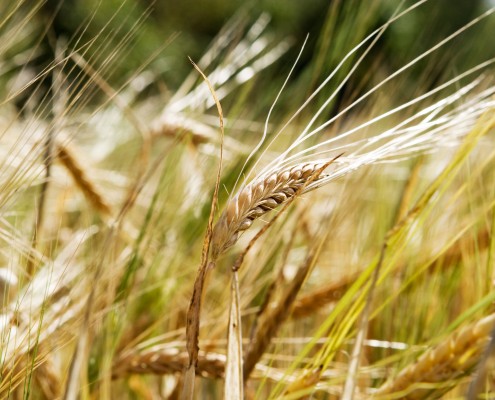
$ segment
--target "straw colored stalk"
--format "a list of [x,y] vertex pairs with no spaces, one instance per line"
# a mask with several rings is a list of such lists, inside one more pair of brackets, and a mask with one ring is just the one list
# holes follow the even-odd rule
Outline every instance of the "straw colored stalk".
[[495,314],[492,314],[454,333],[438,345],[425,353],[413,364],[407,367],[394,378],[379,388],[374,394],[374,398],[385,399],[410,399],[408,400],[431,398],[439,398],[454,386],[458,379],[470,373],[478,362],[489,341],[495,322]]
[[301,194],[316,188],[315,183],[322,178],[321,169],[326,163],[305,163],[286,168],[272,174],[260,176],[240,190],[236,196],[230,200],[215,226],[213,231],[212,244],[212,258],[215,259],[236,243],[240,234],[251,226],[254,221],[292,198],[297,194]]
[[225,372],[224,398],[234,400],[244,400],[243,379],[242,337],[240,296],[238,278],[238,271],[234,270],[232,274],[231,295],[231,302],[228,332],[227,361]]

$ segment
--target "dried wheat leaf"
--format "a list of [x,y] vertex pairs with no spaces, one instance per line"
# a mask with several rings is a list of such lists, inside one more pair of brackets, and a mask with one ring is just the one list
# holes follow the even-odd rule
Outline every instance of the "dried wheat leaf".
[[182,390],[180,395],[180,399],[183,400],[188,400],[193,398],[194,394],[195,369],[196,368],[192,365],[187,368],[187,369],[184,375],[183,382]]
[[241,319],[240,298],[237,271],[233,271],[232,275],[231,292],[231,302],[228,333],[228,346],[227,361],[225,373],[224,399],[243,400],[243,380],[242,339]]
[[380,254],[380,258],[374,271],[364,307],[360,317],[360,321],[349,365],[348,371],[344,385],[342,396],[342,400],[353,400],[355,392],[356,383],[361,359],[362,350],[364,343],[365,337],[368,327],[371,305],[378,278],[385,255],[387,247],[387,243],[384,243]]
[[207,84],[214,99],[218,110],[221,135],[219,165],[215,185],[207,228],[203,244],[201,262],[193,289],[193,293],[187,314],[186,335],[186,346],[189,356],[189,363],[184,380],[184,391],[181,398],[188,399],[192,399],[194,391],[194,382],[195,368],[197,364],[199,347],[198,343],[199,339],[199,333],[201,302],[205,277],[209,266],[213,269],[214,263],[208,264],[208,257],[211,239],[213,232],[213,220],[218,200],[218,194],[222,169],[224,129],[222,109],[214,90],[208,79],[196,64],[191,60],[192,64],[201,75]]

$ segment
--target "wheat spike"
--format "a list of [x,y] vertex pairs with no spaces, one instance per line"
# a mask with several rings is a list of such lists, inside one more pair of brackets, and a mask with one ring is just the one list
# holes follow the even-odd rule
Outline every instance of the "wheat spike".
[[[180,352],[175,349],[151,349],[150,351],[139,353],[132,352],[120,357],[114,365],[112,377],[116,379],[124,377],[130,374],[159,374],[157,375],[180,373],[187,367],[189,360],[189,356],[187,352]],[[207,353],[200,351],[198,355],[198,364],[196,368],[196,373],[200,376],[214,378],[223,378],[225,366],[226,356],[221,354]]]
[[239,191],[237,195],[229,201],[214,228],[212,240],[212,258],[215,259],[229,248],[235,244],[241,232],[246,230],[252,225],[253,221],[291,199],[300,192],[305,193],[315,188],[314,183],[320,179],[321,169],[326,163],[303,163],[266,175],[262,175]]
[[[477,322],[462,329],[449,336],[440,344],[424,353],[415,363],[407,367],[392,380],[386,383],[375,392],[375,398],[399,399],[411,399],[438,398],[454,386],[456,380],[472,371],[490,338],[495,321],[495,314],[491,314]],[[450,383],[446,387],[445,382]]]
[[313,314],[328,305],[339,300],[353,282],[358,278],[359,274],[353,273],[354,274],[349,274],[343,277],[339,280],[320,287],[306,294],[295,301],[291,316],[293,319],[303,318]]
[[[189,361],[189,357],[188,353],[177,348],[157,346],[144,351],[133,350],[123,353],[117,358],[113,365],[112,374],[112,379],[124,379],[134,374],[141,375],[157,375],[180,374],[188,367]],[[203,377],[211,379],[224,379],[225,375],[225,367],[227,359],[226,355],[208,351],[199,351],[198,358],[198,363],[195,370],[197,375]],[[290,380],[292,378],[276,368],[257,363],[250,378],[255,379],[268,379],[275,382]]]
[[175,120],[169,121],[164,116],[151,127],[150,134],[152,139],[161,136],[173,138],[180,140],[189,139],[194,146],[197,146],[214,140],[216,132],[210,127],[193,120],[173,121]]
[[93,182],[89,178],[83,168],[78,161],[74,153],[65,145],[61,143],[57,143],[57,155],[60,161],[70,174],[77,185],[94,208],[106,216],[113,214],[111,208],[105,198],[97,189]]

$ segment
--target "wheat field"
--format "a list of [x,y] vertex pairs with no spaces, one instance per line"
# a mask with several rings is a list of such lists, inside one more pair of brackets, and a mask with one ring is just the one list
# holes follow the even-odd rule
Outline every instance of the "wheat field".
[[[0,399],[485,399],[494,398],[495,300],[495,58],[495,9],[492,1],[459,2],[456,6],[442,0],[368,2],[360,0],[318,2],[311,6],[212,2],[184,17],[181,6],[130,0],[72,1],[23,0],[0,3]],[[219,18],[208,41],[197,33]]]

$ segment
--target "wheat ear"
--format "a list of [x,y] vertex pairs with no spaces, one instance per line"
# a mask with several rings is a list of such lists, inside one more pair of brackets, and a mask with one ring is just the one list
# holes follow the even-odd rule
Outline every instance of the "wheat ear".
[[[448,337],[440,344],[424,353],[416,362],[403,370],[393,379],[386,383],[375,392],[375,398],[398,399],[410,399],[439,398],[454,386],[457,379],[470,373],[477,363],[489,340],[495,321],[495,314],[491,314],[477,322],[458,331]],[[445,386],[445,382],[450,383]]]
[[[228,202],[224,211],[214,227],[212,241],[212,258],[215,259],[230,247],[235,244],[241,232],[247,230],[254,221],[273,209],[285,203],[297,194],[301,194],[316,188],[315,183],[324,177],[319,175],[325,162],[299,164],[268,175],[262,175],[239,191],[237,195]],[[305,183],[312,180],[309,186]]]
[[356,280],[360,273],[353,273],[343,277],[339,280],[320,287],[302,296],[295,301],[291,316],[292,318],[297,319],[306,317],[314,314],[319,310],[340,299],[352,283]]
[[[158,376],[173,374],[177,375],[183,372],[189,365],[189,356],[187,352],[174,348],[165,348],[159,346],[145,351],[140,351],[134,350],[124,353],[116,359],[113,365],[112,374],[112,379],[123,379],[127,378],[131,375],[160,375]],[[226,355],[213,352],[200,350],[198,354],[198,362],[195,369],[197,375],[203,377],[213,379],[225,379],[225,367],[227,359]],[[275,382],[290,380],[291,378],[276,368],[260,364],[256,364],[251,379],[268,379]]]
[[72,150],[62,143],[57,143],[57,155],[60,161],[69,173],[86,198],[95,209],[106,216],[112,215],[112,211],[110,206],[102,194],[98,190],[93,182],[89,178]]
[[[180,352],[173,348],[171,349],[153,349],[146,352],[136,353],[129,353],[120,357],[114,365],[112,375],[113,379],[117,379],[125,377],[130,374],[155,374],[159,375],[179,373],[183,372],[188,365],[189,361],[189,356],[187,352]],[[199,350],[196,372],[199,376],[214,378],[223,378],[225,366],[226,356],[220,354],[208,353]]]

